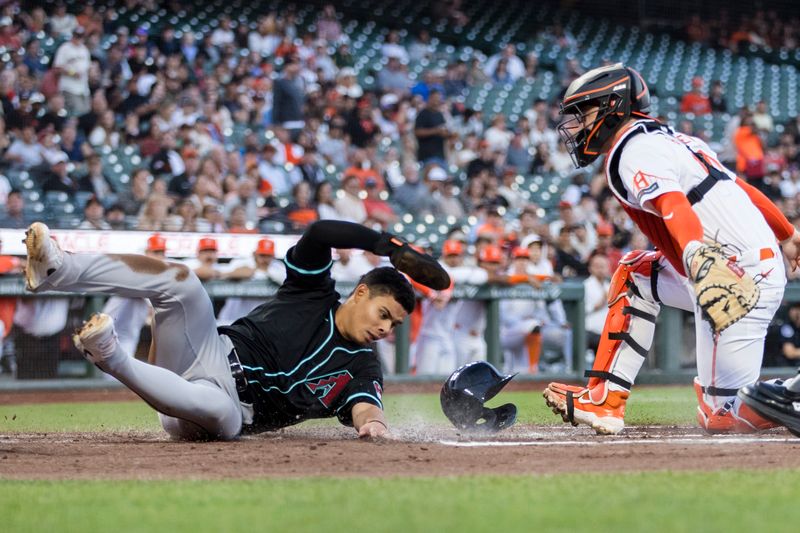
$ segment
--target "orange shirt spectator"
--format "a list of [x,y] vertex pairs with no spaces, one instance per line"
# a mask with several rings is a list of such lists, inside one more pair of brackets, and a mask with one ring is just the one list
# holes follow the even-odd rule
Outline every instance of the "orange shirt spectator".
[[743,175],[747,178],[762,178],[764,175],[764,152],[761,138],[751,124],[752,119],[748,117],[743,120],[742,125],[738,128],[734,134],[734,145],[737,151],[736,169],[738,174]]
[[345,177],[353,176],[357,178],[362,189],[365,189],[367,185],[367,181],[371,179],[375,181],[375,186],[379,192],[385,190],[385,183],[382,176],[372,168],[364,168],[355,166],[351,166],[346,169],[343,174],[343,181]]
[[681,101],[680,110],[683,113],[692,113],[696,115],[701,115],[710,114],[712,111],[710,101],[707,96],[704,96],[701,91],[703,84],[702,78],[696,77],[692,81],[692,90],[684,95]]

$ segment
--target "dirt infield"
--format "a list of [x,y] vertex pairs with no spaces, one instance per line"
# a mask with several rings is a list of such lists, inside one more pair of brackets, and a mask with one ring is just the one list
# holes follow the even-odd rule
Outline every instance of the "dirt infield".
[[275,433],[243,438],[237,442],[186,443],[169,441],[163,434],[154,432],[110,433],[0,434],[0,477],[20,479],[138,479],[292,477],[319,476],[341,477],[360,476],[426,476],[480,474],[541,474],[545,473],[662,470],[715,470],[733,468],[800,468],[800,440],[778,430],[755,437],[709,437],[692,428],[668,427],[643,427],[627,429],[623,437],[597,437],[588,430],[555,427],[519,426],[495,437],[467,437],[447,428],[398,429],[399,440],[373,443],[359,441],[345,428],[293,428]]
[[[0,433],[0,478],[29,479],[167,479],[196,478],[211,479],[267,477],[429,476],[479,474],[550,474],[568,472],[608,472],[658,470],[716,470],[732,468],[800,468],[800,440],[781,429],[754,436],[707,436],[697,428],[668,426],[631,427],[618,437],[599,437],[586,427],[518,425],[497,435],[464,435],[449,427],[393,427],[396,440],[371,443],[357,440],[351,429],[339,427],[293,427],[277,432],[245,437],[236,442],[187,443],[170,441],[163,432],[79,433]],[[0,394],[0,404],[40,403],[44,402],[132,400],[136,396],[125,390]]]

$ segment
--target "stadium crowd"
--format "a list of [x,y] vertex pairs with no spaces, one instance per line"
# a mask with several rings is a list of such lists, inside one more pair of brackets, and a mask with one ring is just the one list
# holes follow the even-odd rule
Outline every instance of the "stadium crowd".
[[[610,195],[599,164],[577,173],[555,129],[559,119],[557,101],[536,100],[511,124],[510,117],[464,106],[465,91],[483,84],[503,85],[541,76],[539,58],[534,52],[521,56],[513,43],[485,55],[476,49],[471,60],[453,60],[444,68],[429,68],[418,77],[409,72],[408,63],[431,57],[434,49],[429,31],[386,30],[380,50],[383,66],[365,83],[354,68],[358,61],[334,4],[325,5],[312,26],[298,26],[293,9],[263,14],[249,25],[223,16],[207,33],[182,32],[173,26],[121,25],[116,8],[91,5],[21,8],[18,2],[6,2],[0,14],[0,160],[4,175],[0,175],[0,228],[22,228],[42,214],[29,209],[30,191],[12,186],[11,175],[24,175],[42,195],[57,195],[82,210],[80,229],[255,233],[298,232],[316,219],[346,219],[389,231],[406,215],[456,221],[440,244],[424,243],[456,268],[469,267],[462,280],[539,284],[572,276],[586,278],[593,295],[601,293],[623,252],[649,245]],[[727,164],[772,196],[797,225],[800,184],[800,116],[777,129],[766,101],[749,108],[732,109],[721,82],[696,78],[680,103],[682,114],[732,113],[723,138],[707,139]],[[771,12],[760,12],[738,26],[711,27],[693,18],[687,25],[688,40],[735,47],[743,43],[789,46],[796,42],[798,25],[783,21],[778,32],[765,32],[778,24]],[[548,304],[513,314],[530,318],[507,351],[518,353],[519,367],[536,371],[538,343],[569,347],[569,327],[562,311]],[[569,183],[553,211],[524,200],[517,190],[521,174],[568,177]],[[538,38],[558,43],[575,52],[556,68],[562,89],[582,73],[576,39],[558,24],[540,30]],[[341,252],[334,273],[343,280],[375,265],[375,259]],[[122,180],[108,176],[103,157],[126,150],[139,161]],[[440,15],[458,24],[468,24],[458,2],[444,3]],[[602,298],[587,300],[591,330],[603,321]],[[119,4],[153,13],[162,6],[151,0]],[[444,296],[432,295],[431,306],[440,311],[451,304]],[[454,327],[477,331],[475,315]],[[47,39],[62,43],[48,54],[42,45]],[[691,121],[682,121],[677,128],[693,134]],[[210,278],[224,276],[209,268]],[[561,363],[569,364],[566,348]]]

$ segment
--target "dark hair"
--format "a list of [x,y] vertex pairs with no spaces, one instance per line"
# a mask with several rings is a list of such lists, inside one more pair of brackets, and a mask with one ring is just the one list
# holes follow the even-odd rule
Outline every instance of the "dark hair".
[[372,296],[381,295],[388,295],[393,297],[409,314],[414,310],[415,304],[415,297],[413,289],[411,285],[401,273],[392,267],[380,267],[372,270],[362,276],[358,281],[357,285],[365,284],[369,289]]

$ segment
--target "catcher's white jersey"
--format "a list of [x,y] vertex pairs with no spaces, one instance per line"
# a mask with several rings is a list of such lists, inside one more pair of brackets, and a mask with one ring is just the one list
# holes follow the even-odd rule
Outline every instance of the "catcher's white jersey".
[[[725,244],[730,247],[729,254],[736,255],[748,250],[754,250],[775,245],[775,237],[763,216],[749,198],[744,190],[735,183],[736,176],[718,162],[716,153],[701,139],[666,129],[647,132],[645,124],[652,121],[640,120],[633,124],[623,135],[608,155],[607,164],[611,162],[615,151],[620,145],[625,144],[619,158],[618,170],[624,190],[619,190],[619,185],[609,178],[609,185],[620,202],[627,207],[657,215],[649,201],[663,194],[674,191],[686,194],[700,183],[708,174],[708,170],[695,154],[700,154],[706,162],[728,175],[731,179],[718,181],[693,208],[703,225],[705,237]],[[632,136],[627,143],[623,143],[624,138]]]

